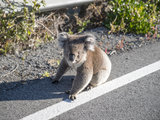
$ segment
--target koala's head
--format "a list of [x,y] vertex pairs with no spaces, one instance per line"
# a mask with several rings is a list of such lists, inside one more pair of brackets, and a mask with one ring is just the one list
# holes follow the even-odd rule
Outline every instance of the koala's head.
[[59,46],[64,50],[64,55],[65,59],[71,63],[79,63],[85,61],[87,56],[87,51],[94,51],[95,43],[95,36],[91,35],[93,34],[79,35],[70,35],[64,32],[58,35]]

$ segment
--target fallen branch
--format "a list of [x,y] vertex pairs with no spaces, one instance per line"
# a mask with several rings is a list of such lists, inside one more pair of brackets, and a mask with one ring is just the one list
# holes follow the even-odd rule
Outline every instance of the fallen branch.
[[42,26],[49,32],[53,35],[54,35],[54,33],[44,25],[44,24],[37,21],[35,22]]

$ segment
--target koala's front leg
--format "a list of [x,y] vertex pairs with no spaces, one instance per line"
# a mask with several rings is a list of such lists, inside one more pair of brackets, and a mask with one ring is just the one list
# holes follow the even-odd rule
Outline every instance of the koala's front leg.
[[53,83],[58,83],[61,79],[64,73],[68,71],[69,67],[65,59],[63,58],[60,63],[58,70],[52,82]]
[[86,67],[81,67],[77,69],[77,74],[72,84],[72,87],[70,92],[69,93],[69,98],[72,100],[76,99],[76,95],[85,89],[86,87],[90,82],[92,78],[93,74],[93,69],[90,69]]

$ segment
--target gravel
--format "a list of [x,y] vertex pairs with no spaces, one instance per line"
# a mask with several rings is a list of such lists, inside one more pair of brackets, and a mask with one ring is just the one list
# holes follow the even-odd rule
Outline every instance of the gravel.
[[[40,47],[35,50],[29,50],[23,51],[20,53],[16,55],[12,55],[0,56],[0,92],[3,91],[14,89],[24,84],[28,84],[31,80],[44,79],[50,79],[50,77],[53,77],[56,72],[59,63],[62,58],[63,54],[61,49],[58,46],[57,40],[41,45]],[[123,35],[121,34],[113,34],[107,35],[108,31],[106,28],[100,27],[98,28],[88,31],[86,31],[95,35],[97,39],[97,45],[103,49],[109,56],[121,54],[123,52],[125,52],[142,47],[146,45],[154,43],[158,43],[160,42],[160,38],[151,39],[153,38],[149,39],[143,36],[130,34]]]

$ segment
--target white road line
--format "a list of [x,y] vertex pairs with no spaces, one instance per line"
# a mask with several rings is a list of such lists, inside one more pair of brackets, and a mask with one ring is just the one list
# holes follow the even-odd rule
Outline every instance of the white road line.
[[68,99],[64,101],[58,103],[48,107],[37,112],[23,118],[20,120],[47,120],[55,117],[76,107],[94,99],[111,91],[132,82],[141,78],[156,71],[160,70],[160,61],[158,61],[154,63],[139,69],[129,73],[120,77],[105,83],[105,84],[99,86],[91,90],[86,92],[81,92],[83,93],[79,94],[76,100],[72,102]]

